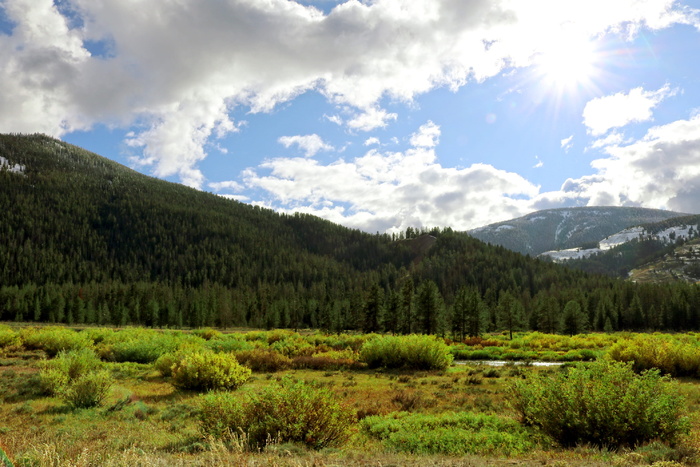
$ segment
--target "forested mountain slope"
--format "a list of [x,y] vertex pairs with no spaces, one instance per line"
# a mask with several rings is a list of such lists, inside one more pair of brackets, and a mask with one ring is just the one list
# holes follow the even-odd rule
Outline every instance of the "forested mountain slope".
[[[445,333],[462,336],[505,327],[557,331],[562,321],[562,310],[571,299],[578,302],[588,327],[622,329],[646,326],[684,328],[697,325],[698,319],[684,310],[700,310],[700,295],[696,289],[650,289],[640,292],[632,285],[527,257],[447,228],[418,232],[413,229],[396,236],[366,234],[308,215],[284,215],[139,174],[107,159],[43,135],[0,135],[0,320],[164,326],[199,326],[310,327],[336,331],[354,329],[367,331]],[[632,302],[659,311],[634,320],[629,315]]]
[[547,251],[574,248],[596,243],[608,236],[630,227],[657,222],[687,214],[661,210],[631,207],[579,207],[538,211],[516,219],[493,224],[469,231],[471,235],[485,242],[503,246],[514,251],[535,256]]

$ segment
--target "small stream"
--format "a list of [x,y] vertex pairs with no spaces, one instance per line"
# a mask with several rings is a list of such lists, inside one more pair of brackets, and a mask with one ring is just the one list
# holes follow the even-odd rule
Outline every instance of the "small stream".
[[520,366],[525,365],[545,367],[552,366],[560,366],[568,362],[558,362],[536,361],[515,361],[493,360],[456,360],[452,363],[455,365],[465,365],[469,364],[480,365],[495,366],[497,367],[509,365],[513,365]]

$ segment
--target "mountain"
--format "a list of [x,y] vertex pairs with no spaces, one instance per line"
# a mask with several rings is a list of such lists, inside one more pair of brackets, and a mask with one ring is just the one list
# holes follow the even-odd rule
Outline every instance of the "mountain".
[[700,280],[700,214],[673,218],[658,222],[627,228],[602,240],[596,245],[589,248],[576,248],[544,252],[539,257],[546,257],[570,267],[590,272],[607,274],[612,276],[627,277],[636,282],[658,282],[681,281],[694,283]]
[[547,251],[568,249],[596,244],[604,238],[630,227],[657,222],[687,214],[661,210],[632,207],[579,207],[577,208],[563,208],[538,211],[516,219],[492,224],[468,231],[469,234],[478,239],[491,244],[503,246],[514,251],[535,256]]

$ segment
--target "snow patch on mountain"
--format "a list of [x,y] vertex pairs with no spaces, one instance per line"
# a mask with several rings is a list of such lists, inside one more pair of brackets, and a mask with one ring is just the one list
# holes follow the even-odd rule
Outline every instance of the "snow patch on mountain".
[[632,227],[607,237],[599,242],[598,248],[591,248],[587,249],[577,248],[549,251],[543,253],[539,256],[548,256],[555,262],[561,262],[573,259],[577,259],[586,258],[613,248],[636,239],[653,239],[662,241],[665,243],[670,243],[682,238],[689,239],[700,232],[700,225],[681,225],[664,230],[655,234],[651,234],[641,227]]
[[25,168],[23,165],[17,164],[12,165],[9,160],[1,156],[0,157],[0,170],[7,170],[12,173],[24,174]]

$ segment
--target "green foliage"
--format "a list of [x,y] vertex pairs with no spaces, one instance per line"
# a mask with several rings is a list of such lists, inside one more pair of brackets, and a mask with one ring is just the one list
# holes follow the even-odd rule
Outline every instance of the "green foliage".
[[684,405],[676,384],[660,376],[657,370],[646,371],[639,375],[635,374],[630,364],[611,362],[596,362],[589,364],[581,364],[552,376],[540,374],[531,376],[523,380],[516,380],[509,389],[512,405],[517,410],[525,424],[536,426],[563,445],[568,446],[585,443],[612,448],[635,445],[658,438],[673,442],[688,430],[688,421],[683,415]]
[[48,395],[60,395],[75,381],[101,368],[103,364],[92,349],[83,348],[78,350],[61,351],[56,358],[45,362],[40,373],[40,380],[42,388]]
[[417,454],[437,454],[461,456],[469,454],[507,456],[527,453],[536,447],[532,434],[514,420],[493,415],[477,414],[469,412],[435,414],[411,414],[404,411],[383,416],[377,415],[364,418],[360,423],[362,431],[371,437],[380,440],[392,450]]
[[292,360],[288,357],[278,352],[267,349],[255,349],[253,350],[247,350],[236,352],[235,355],[238,361],[255,372],[273,372],[285,370],[292,366]]
[[371,368],[399,368],[421,370],[443,370],[451,365],[453,358],[449,348],[443,340],[433,336],[419,335],[409,335],[407,336],[378,336],[364,344],[360,350],[360,359]]
[[24,346],[30,349],[38,349],[43,350],[51,357],[56,356],[59,352],[79,349],[83,349],[92,347],[93,342],[87,334],[62,327],[48,327],[44,328],[24,328],[20,333]]
[[42,390],[48,394],[60,397],[72,408],[87,408],[99,405],[107,395],[111,388],[113,379],[109,372],[102,369],[103,364],[92,349],[83,348],[79,350],[61,351],[55,359],[45,362],[44,367],[41,371],[39,377]]
[[86,374],[72,381],[67,387],[62,396],[71,408],[90,408],[100,405],[109,393],[113,383],[112,378],[108,371],[102,370],[103,371],[91,372]]
[[154,368],[161,373],[163,377],[168,377],[172,376],[172,369],[177,364],[185,357],[190,354],[196,352],[196,350],[190,348],[162,354],[154,363]]
[[241,386],[251,376],[251,370],[239,364],[234,356],[230,354],[207,352],[194,352],[186,355],[171,367],[174,386],[186,389],[199,390],[213,390],[217,389],[228,390],[234,390]]
[[11,328],[7,326],[0,325],[0,348],[1,348],[19,345],[20,341],[19,334]]
[[104,339],[98,347],[98,351],[102,358],[108,361],[123,362],[150,363],[155,362],[160,356],[184,347],[198,347],[205,342],[202,338],[177,332],[163,332],[138,328],[129,330],[119,331]]
[[313,449],[336,446],[347,440],[348,431],[355,421],[355,413],[351,408],[339,402],[334,394],[327,389],[303,382],[285,378],[279,384],[267,388],[258,394],[251,394],[244,402],[239,402],[231,394],[221,393],[208,394],[202,398],[200,417],[202,429],[205,433],[220,436],[226,432],[245,433],[251,448],[261,448],[271,441],[302,443]]
[[700,377],[700,343],[696,337],[686,336],[676,337],[653,335],[638,335],[631,338],[618,341],[608,349],[607,357],[615,361],[631,363],[633,368],[637,373],[645,370],[655,368],[666,374],[673,376],[685,376]]

